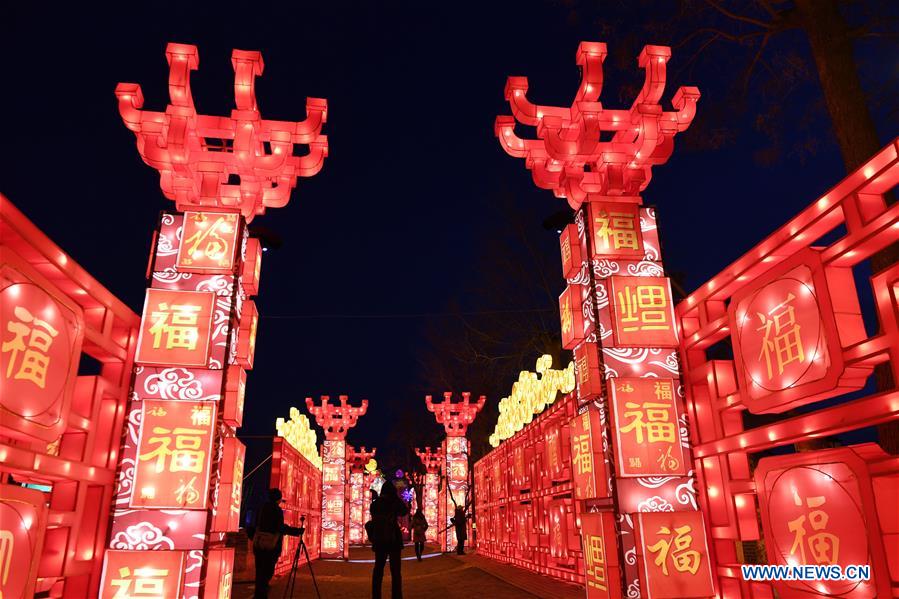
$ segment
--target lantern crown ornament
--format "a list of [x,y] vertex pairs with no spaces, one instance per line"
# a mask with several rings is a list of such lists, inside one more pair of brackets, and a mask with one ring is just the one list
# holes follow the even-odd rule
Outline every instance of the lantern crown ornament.
[[486,397],[481,395],[476,403],[471,403],[471,394],[467,392],[462,392],[462,402],[452,402],[453,392],[444,392],[444,401],[440,403],[434,403],[431,395],[427,395],[425,399],[428,410],[434,413],[438,423],[444,425],[447,436],[465,436],[467,426],[473,422],[477,414],[483,407],[486,401]]
[[329,396],[321,396],[321,405],[316,405],[312,397],[306,397],[307,410],[315,417],[317,423],[323,428],[326,440],[341,440],[345,439],[347,432],[356,425],[358,418],[366,413],[369,401],[363,399],[359,407],[349,405],[348,396],[340,395],[337,403],[331,404]]
[[416,448],[415,451],[427,473],[435,473],[439,472],[445,457],[443,453],[440,449],[435,450],[430,447],[426,447],[423,449]]
[[[320,171],[328,154],[328,139],[320,133],[327,116],[327,101],[319,98],[306,98],[306,120],[298,122],[265,120],[261,117],[255,94],[255,78],[262,74],[264,67],[261,52],[233,50],[231,62],[235,73],[234,83],[235,107],[229,117],[198,114],[193,101],[190,83],[190,72],[199,68],[198,50],[194,45],[169,43],[165,51],[170,69],[168,83],[170,101],[164,112],[142,110],[144,99],[140,85],[133,83],[119,83],[115,90],[120,113],[127,128],[135,133],[139,152],[144,162],[160,172],[160,185],[165,196],[175,201],[178,210],[239,211],[248,221],[268,208],[279,208],[287,204],[298,177],[311,177]],[[301,156],[296,155],[295,146],[308,146],[308,152]]]
[[364,446],[358,449],[347,446],[346,459],[351,471],[358,472],[364,472],[366,465],[375,457],[377,450],[376,448],[367,449]]
[[[495,133],[505,151],[513,157],[524,158],[537,187],[551,190],[558,198],[565,198],[576,211],[585,200],[613,197],[618,201],[639,202],[638,194],[650,183],[652,166],[665,163],[672,153],[674,136],[688,128],[694,117],[700,93],[697,87],[679,87],[672,100],[675,112],[663,111],[659,102],[666,84],[666,65],[671,55],[670,47],[645,45],[637,62],[645,71],[644,85],[629,109],[605,109],[599,99],[603,82],[603,62],[607,54],[606,45],[600,42],[581,42],[575,58],[582,72],[581,83],[570,107],[540,106],[527,100],[528,82],[527,77],[508,77],[504,95],[511,107],[512,116],[497,116],[495,123]],[[514,133],[516,122],[536,128],[536,139],[522,139]],[[612,136],[604,142],[604,133]]]

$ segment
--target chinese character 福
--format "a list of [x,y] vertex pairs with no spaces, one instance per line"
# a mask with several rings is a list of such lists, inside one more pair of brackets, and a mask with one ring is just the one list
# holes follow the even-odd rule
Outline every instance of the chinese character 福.
[[[13,333],[13,338],[3,342],[0,349],[4,353],[10,353],[6,374],[7,378],[30,381],[42,389],[45,388],[47,371],[50,363],[49,351],[54,339],[59,334],[57,330],[47,322],[32,315],[28,309],[17,305],[13,311],[16,321],[10,320],[7,324],[7,331]],[[22,354],[17,371],[13,374],[20,352]]]

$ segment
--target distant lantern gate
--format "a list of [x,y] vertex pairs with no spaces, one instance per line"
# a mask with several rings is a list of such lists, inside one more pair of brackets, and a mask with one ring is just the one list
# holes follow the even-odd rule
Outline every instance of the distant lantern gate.
[[[898,264],[871,278],[881,330],[874,335],[865,332],[851,268],[899,239],[899,205],[887,206],[882,196],[899,182],[899,142],[893,142],[819,200],[681,303],[674,314],[667,279],[663,277],[654,209],[641,207],[639,193],[649,181],[651,167],[668,159],[675,133],[689,126],[699,94],[695,88],[681,88],[673,99],[677,113],[658,108],[669,49],[647,45],[639,59],[647,80],[631,111],[604,110],[598,102],[605,45],[584,43],[577,54],[584,76],[572,109],[536,106],[526,101],[527,80],[511,77],[505,90],[515,118],[498,117],[495,131],[507,153],[524,158],[536,184],[567,200],[577,213],[559,240],[567,288],[560,298],[563,345],[574,351],[577,393],[558,400],[530,423],[538,411],[518,413],[517,428],[494,433],[495,449],[475,465],[478,552],[556,577],[583,583],[588,597],[775,597],[888,597],[897,584],[899,515],[894,507],[899,471],[895,460],[873,443],[763,458],[752,471],[749,456],[765,450],[859,429],[899,418],[896,389],[829,404],[810,405],[864,387],[876,364],[888,362],[899,381]],[[870,581],[754,582],[742,580],[740,565],[748,563],[870,566]],[[775,415],[797,408],[802,412],[749,428],[743,413]],[[538,140],[520,139],[513,131],[515,120],[537,127]],[[578,544],[567,530],[566,505],[572,505]],[[834,242],[820,243],[822,236],[833,235],[843,225],[847,232]],[[713,345],[719,355],[732,350],[733,358],[708,356]],[[601,130],[614,132],[611,141],[599,141]]]
[[[300,122],[262,120],[255,95],[255,79],[264,69],[260,52],[234,50],[231,60],[235,75],[235,108],[227,118],[197,114],[191,93],[190,72],[199,68],[198,50],[192,45],[168,44],[170,103],[164,112],[142,111],[143,97],[139,84],[120,84],[115,90],[124,124],[135,133],[141,159],[159,171],[163,195],[175,201],[178,212],[163,212],[156,231],[148,268],[149,281],[137,343],[134,372],[108,548],[105,555],[100,596],[105,599],[150,592],[166,597],[230,597],[234,549],[225,546],[225,533],[238,530],[245,447],[234,436],[242,421],[246,374],[253,366],[258,313],[252,297],[258,293],[262,248],[249,234],[247,223],[267,209],[286,206],[298,178],[318,173],[327,154],[327,139],[319,133],[328,113],[325,100],[307,99],[307,120]],[[296,145],[309,146],[307,155],[294,156]]]

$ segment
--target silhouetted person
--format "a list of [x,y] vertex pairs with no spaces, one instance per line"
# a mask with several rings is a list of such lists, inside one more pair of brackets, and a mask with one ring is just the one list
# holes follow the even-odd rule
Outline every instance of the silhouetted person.
[[463,507],[459,506],[456,506],[454,516],[451,518],[451,522],[454,526],[457,543],[456,553],[464,556],[464,545],[467,538],[467,520],[468,518]]
[[397,519],[407,514],[409,510],[405,503],[400,499],[394,486],[391,482],[387,481],[383,485],[377,498],[372,503],[370,509],[372,524],[370,528],[372,535],[372,548],[375,553],[375,562],[372,578],[372,599],[380,599],[385,564],[389,557],[391,577],[391,593],[392,599],[402,599],[401,560],[401,554],[403,546],[402,533]]
[[420,506],[413,516],[411,521],[412,533],[412,539],[414,543],[415,553],[418,561],[422,561],[422,554],[426,538],[425,533],[429,526],[429,525]]
[[299,529],[284,524],[284,515],[280,504],[283,495],[279,489],[270,489],[268,501],[261,506],[254,527],[248,527],[248,535],[253,541],[253,551],[255,559],[256,577],[255,582],[254,599],[267,599],[269,583],[274,574],[275,565],[282,551],[283,535],[297,536],[301,533]]

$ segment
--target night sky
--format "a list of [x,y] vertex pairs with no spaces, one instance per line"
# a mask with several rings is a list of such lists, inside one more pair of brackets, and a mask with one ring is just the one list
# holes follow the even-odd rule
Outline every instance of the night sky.
[[[275,420],[309,396],[348,394],[353,402],[368,398],[370,411],[348,437],[355,444],[404,451],[397,420],[415,428],[414,438],[438,442],[442,435],[424,406],[423,395],[445,391],[426,378],[421,354],[435,351],[432,331],[457,331],[455,312],[528,311],[547,314],[547,327],[558,327],[555,300],[508,281],[505,271],[490,268],[497,247],[518,263],[534,262],[511,223],[523,223],[525,237],[551,271],[536,273],[561,293],[557,235],[541,223],[565,203],[533,185],[523,161],[506,156],[492,134],[495,115],[510,113],[502,95],[507,75],[528,75],[532,101],[568,105],[580,81],[574,53],[580,40],[606,41],[609,49],[602,102],[612,108],[630,107],[633,87],[643,81],[635,60],[643,43],[674,43],[690,34],[680,26],[674,3],[468,2],[464,3],[388,2],[304,3],[118,3],[114,11],[89,8],[84,4],[54,9],[36,2],[2,8],[0,34],[4,65],[0,97],[0,190],[71,256],[137,312],[142,308],[148,247],[159,210],[175,207],[160,193],[157,173],[138,158],[134,135],[121,124],[113,92],[118,81],[142,84],[147,109],[162,110],[167,102],[165,46],[170,40],[198,45],[201,65],[192,78],[193,97],[201,114],[228,114],[233,104],[231,48],[262,50],[266,68],[256,87],[263,118],[302,120],[306,96],[327,98],[330,154],[319,176],[300,180],[288,206],[254,220],[282,238],[281,247],[266,252],[258,303],[261,314],[255,369],[250,373],[243,436],[273,434]],[[803,34],[794,31],[773,39],[744,93],[733,93],[754,51],[719,41],[694,58],[703,41],[696,38],[673,51],[665,108],[678,85],[697,85],[702,93],[694,126],[676,138],[674,156],[655,170],[644,200],[659,207],[667,269],[682,273],[689,292],[841,179],[845,172],[824,108]],[[864,84],[872,88],[897,74],[896,52],[886,55],[876,39],[858,50]],[[871,104],[883,143],[896,132],[896,118],[873,99]],[[265,457],[269,441],[249,438],[248,466]],[[492,403],[511,388],[511,377],[486,391]],[[776,136],[758,115],[777,106]],[[789,85],[771,86],[772,77],[782,72],[797,80]],[[458,372],[461,385],[471,373]]]

